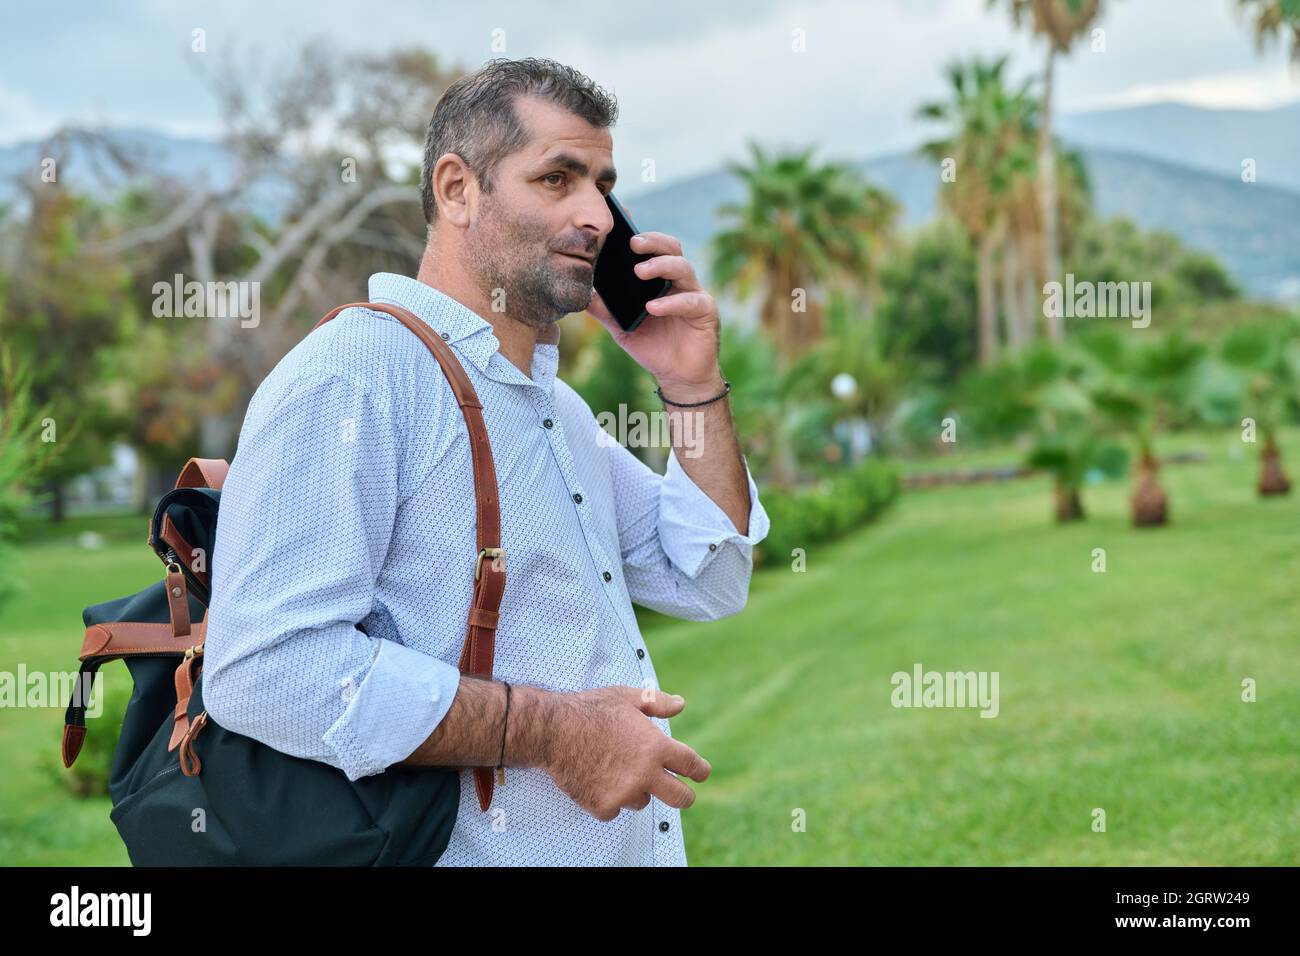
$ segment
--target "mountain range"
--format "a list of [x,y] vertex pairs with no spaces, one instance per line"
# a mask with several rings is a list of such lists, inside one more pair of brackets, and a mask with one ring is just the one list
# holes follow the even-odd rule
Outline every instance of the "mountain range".
[[[1080,149],[1087,165],[1097,214],[1129,217],[1143,228],[1169,230],[1187,246],[1215,254],[1249,295],[1269,300],[1300,301],[1300,103],[1271,110],[1210,110],[1176,104],[1158,104],[1117,110],[1064,115],[1058,121],[1058,133],[1069,146]],[[717,205],[743,199],[743,183],[728,170],[718,170],[623,197],[639,228],[663,231],[681,238],[686,256],[707,272],[707,243],[718,226]],[[219,142],[178,138],[146,130],[114,130],[115,141],[150,155],[156,167],[176,176],[219,188],[232,175],[233,165]],[[858,165],[869,181],[893,194],[902,206],[901,225],[906,229],[928,221],[936,214],[939,182],[935,167],[912,152],[868,158]],[[27,142],[0,148],[0,204],[13,201],[16,178],[40,162],[40,143]],[[118,185],[108,177],[97,177],[91,157],[72,149],[65,178],[75,189],[102,192]],[[1242,181],[1242,162],[1252,159],[1256,181]],[[276,189],[260,192],[262,205],[276,205]]]

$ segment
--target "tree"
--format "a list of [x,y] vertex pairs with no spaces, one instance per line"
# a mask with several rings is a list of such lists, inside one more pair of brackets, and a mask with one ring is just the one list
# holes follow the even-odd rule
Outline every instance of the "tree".
[[770,156],[756,143],[750,142],[750,165],[730,164],[728,168],[745,182],[748,192],[745,202],[723,204],[717,212],[727,225],[714,237],[712,274],[719,289],[735,289],[744,298],[756,287],[761,288],[760,324],[775,346],[778,361],[785,365],[795,360],[822,338],[825,313],[820,296],[826,288],[844,284],[866,290],[879,269],[877,251],[881,237],[891,232],[899,208],[893,199],[865,182],[854,169],[834,163],[814,163],[811,150]]
[[891,256],[882,273],[882,296],[877,325],[882,349],[889,354],[906,356],[924,377],[944,385],[953,385],[976,360],[976,336],[970,320],[970,303],[976,299],[976,269],[972,246],[967,235],[951,215],[945,215],[918,230]]
[[30,498],[29,486],[60,450],[56,443],[43,441],[43,421],[48,415],[48,409],[38,409],[35,403],[31,369],[20,365],[8,344],[0,342],[0,607],[13,592],[9,566],[12,559],[9,541],[14,537],[16,519]]
[[136,177],[148,180],[150,193],[161,199],[151,220],[130,223],[93,247],[102,256],[136,255],[144,262],[176,264],[165,271],[145,264],[141,275],[170,282],[175,271],[202,285],[236,283],[259,290],[261,313],[257,325],[244,328],[238,318],[210,318],[202,324],[203,347],[175,385],[202,389],[193,399],[200,412],[199,452],[208,457],[230,456],[248,399],[269,370],[330,306],[356,299],[367,271],[408,270],[424,249],[418,165],[409,161],[411,142],[422,142],[436,99],[462,71],[442,65],[433,54],[415,48],[381,56],[343,56],[317,42],[276,58],[269,74],[260,63],[225,62],[213,71],[212,84],[223,116],[224,144],[235,167],[225,186],[177,180],[152,169],[137,157],[123,157]]
[[1253,18],[1253,29],[1258,50],[1262,52],[1266,44],[1289,34],[1291,43],[1290,58],[1295,64],[1300,64],[1300,0],[1239,0],[1239,8]]
[[924,104],[918,112],[921,117],[946,123],[950,129],[945,137],[923,144],[921,152],[936,163],[952,162],[955,178],[945,182],[941,199],[966,229],[976,251],[977,285],[977,355],[982,366],[995,362],[999,349],[996,323],[995,254],[1010,227],[1010,212],[1019,186],[1035,173],[1034,142],[1037,126],[1037,105],[1028,93],[1028,83],[1009,90],[1002,79],[1006,57],[990,62],[953,63],[947,70],[953,94],[949,101]]
[[1165,313],[1177,307],[1199,306],[1209,302],[1236,299],[1239,291],[1222,265],[1211,255],[1187,249],[1171,232],[1141,230],[1130,220],[1116,217],[1107,219],[1086,218],[1072,239],[1071,270],[1076,276],[1097,283],[1130,281],[1136,274],[1151,283],[1150,308]]
[[1168,521],[1168,497],[1158,481],[1159,462],[1155,454],[1155,437],[1194,407],[1199,366],[1206,353],[1205,345],[1189,338],[1180,328],[1163,335],[1153,336],[1108,331],[1087,333],[1071,340],[1090,363],[1089,388],[1092,401],[1111,426],[1132,438],[1138,451],[1134,467],[1134,491],[1131,501],[1133,524],[1140,527],[1163,525]]
[[66,145],[55,139],[41,151],[55,160],[56,179],[48,181],[34,173],[20,180],[28,213],[25,220],[12,226],[8,278],[0,304],[0,338],[14,349],[15,361],[26,367],[34,404],[46,408],[51,422],[51,438],[61,453],[44,460],[40,480],[48,490],[51,520],[62,521],[65,511],[64,489],[68,480],[108,461],[111,442],[119,435],[120,423],[107,411],[105,398],[109,384],[106,363],[121,339],[120,323],[129,309],[129,274],[120,264],[91,250],[94,241],[104,230],[104,207],[70,192],[61,184],[67,168]]
[[[1038,130],[1038,171],[1045,243],[1044,273],[1048,281],[1060,281],[1062,276],[1056,176],[1052,130],[1055,59],[1057,55],[1067,55],[1076,38],[1087,32],[1100,13],[1101,0],[1005,0],[1009,4],[1013,21],[1018,26],[1029,21],[1035,34],[1045,38],[1047,48],[1044,68],[1040,123]],[[1048,328],[1050,341],[1059,342],[1064,338],[1063,320],[1059,317],[1049,318]],[[1000,5],[1004,0],[989,0],[989,7]]]
[[1086,475],[1095,470],[1112,477],[1121,474],[1128,459],[1123,448],[1105,438],[1098,412],[1086,383],[1087,366],[1080,358],[1041,342],[1015,357],[1007,357],[992,367],[978,370],[961,382],[958,399],[974,433],[986,438],[1025,437],[1029,442],[1026,465],[1046,471],[1052,477],[1055,518],[1062,523],[1085,518],[1081,490]]
[[[1012,353],[1021,350],[1038,335],[1042,322],[1042,292],[1045,276],[1043,269],[1046,240],[1037,181],[1022,176],[1016,182],[1008,198],[1008,224],[1001,248],[1003,308],[1007,346]],[[1057,227],[1062,256],[1067,260],[1074,254],[1080,229],[1091,217],[1091,189],[1082,156],[1078,151],[1064,150],[1058,143],[1053,153],[1056,169]]]
[[1258,491],[1261,496],[1281,495],[1289,493],[1290,483],[1284,471],[1277,437],[1279,428],[1300,396],[1300,320],[1293,318],[1274,324],[1250,326],[1230,331],[1221,343],[1220,356],[1224,363],[1236,373],[1239,399],[1239,412],[1251,419],[1242,426],[1247,429],[1252,422],[1263,441]]

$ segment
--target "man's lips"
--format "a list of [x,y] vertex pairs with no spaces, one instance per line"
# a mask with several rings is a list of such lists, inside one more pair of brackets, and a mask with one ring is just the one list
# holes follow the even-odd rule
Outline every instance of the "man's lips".
[[571,258],[575,258],[588,264],[589,265],[594,265],[595,258],[596,257],[574,252],[558,252],[558,254]]

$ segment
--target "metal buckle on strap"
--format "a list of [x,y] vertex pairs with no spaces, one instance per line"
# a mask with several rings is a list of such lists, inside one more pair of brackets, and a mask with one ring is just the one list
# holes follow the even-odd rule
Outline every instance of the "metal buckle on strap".
[[506,557],[504,548],[482,548],[478,554],[475,567],[474,580],[479,580],[481,573],[482,562],[485,557],[489,557],[494,559]]

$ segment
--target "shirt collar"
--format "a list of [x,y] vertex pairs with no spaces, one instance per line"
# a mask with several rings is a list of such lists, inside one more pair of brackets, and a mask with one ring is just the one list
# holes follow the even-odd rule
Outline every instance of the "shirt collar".
[[553,384],[558,364],[559,322],[553,323],[539,334],[533,357],[531,380],[506,358],[498,355],[500,344],[491,323],[459,301],[437,289],[409,276],[380,272],[372,275],[369,281],[369,300],[402,306],[433,328],[462,356],[468,359],[485,375],[502,382],[539,386],[548,391]]

